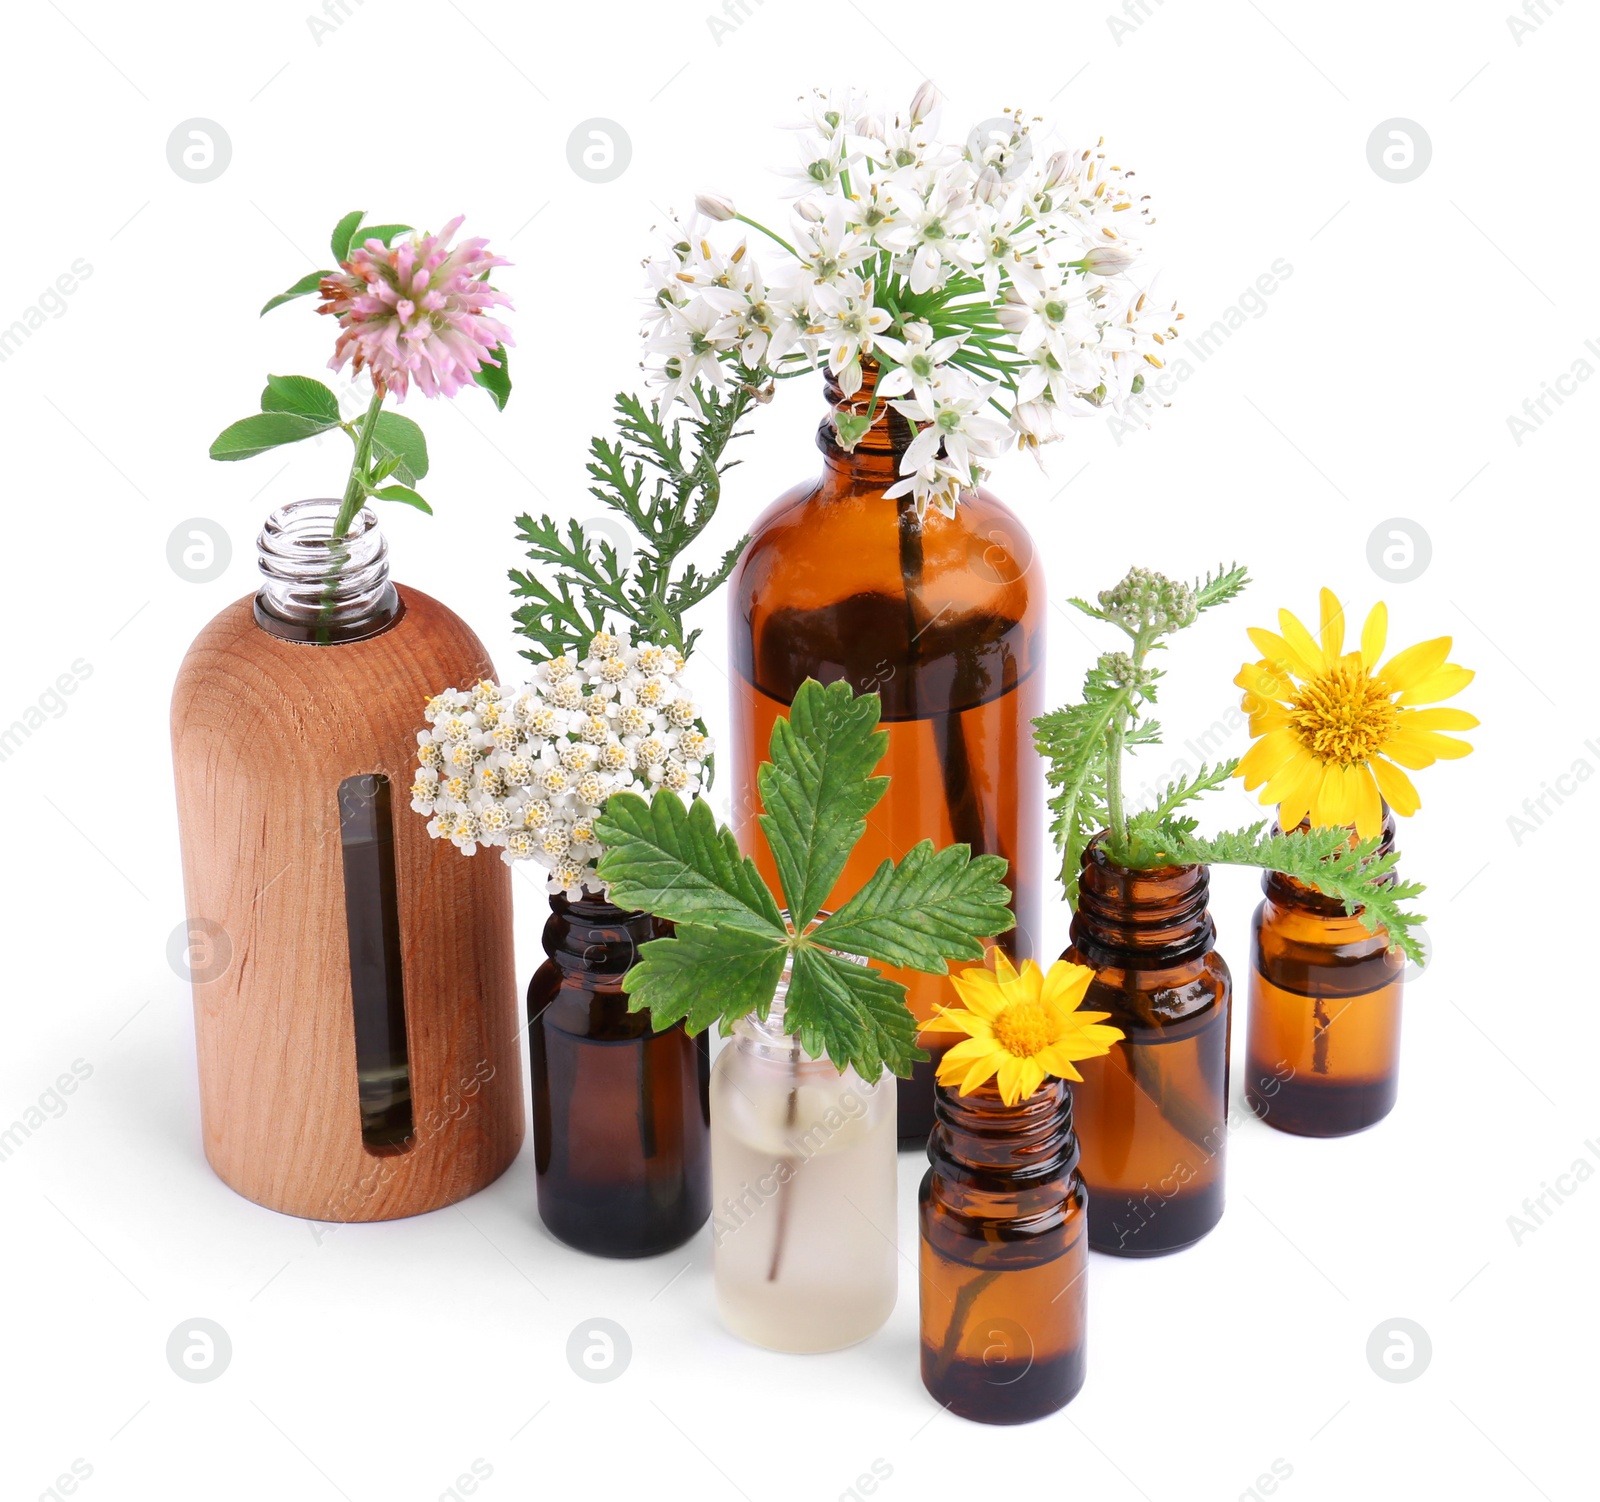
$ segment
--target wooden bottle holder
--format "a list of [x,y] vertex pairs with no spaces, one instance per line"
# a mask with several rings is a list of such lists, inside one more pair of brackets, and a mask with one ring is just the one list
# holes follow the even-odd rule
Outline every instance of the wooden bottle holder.
[[[340,1222],[389,1220],[446,1206],[492,1183],[517,1155],[524,1128],[510,871],[492,850],[467,859],[450,842],[433,840],[409,804],[423,704],[436,691],[494,677],[486,651],[463,621],[425,594],[398,586],[404,611],[390,627],[364,640],[329,647],[284,641],[255,624],[251,596],[224,609],[198,636],[180,668],[172,704],[172,732],[189,925],[213,936],[213,962],[196,969],[193,983],[205,1153],[218,1176],[247,1199],[300,1218]],[[413,1126],[405,1147],[378,1152],[363,1145],[337,790],[343,778],[380,772],[390,779]]]

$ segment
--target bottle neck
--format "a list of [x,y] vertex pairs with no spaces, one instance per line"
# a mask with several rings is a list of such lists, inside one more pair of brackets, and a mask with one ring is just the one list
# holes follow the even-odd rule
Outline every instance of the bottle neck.
[[1096,837],[1082,856],[1078,907],[1070,927],[1071,942],[1086,962],[1096,968],[1165,968],[1204,954],[1214,945],[1215,929],[1208,909],[1209,873],[1203,865],[1168,866],[1149,870],[1130,870],[1107,859],[1101,837]]
[[824,394],[830,410],[817,429],[817,443],[829,472],[848,476],[861,484],[887,489],[899,479],[898,464],[914,436],[913,426],[884,400],[880,400],[871,426],[852,450],[846,450],[839,442],[832,413],[839,410],[864,417],[871,407],[879,372],[875,361],[863,360],[861,389],[847,398],[831,372],[824,372]]
[[562,971],[592,975],[621,975],[631,968],[643,943],[671,932],[671,925],[645,912],[624,910],[585,888],[583,896],[575,902],[560,893],[550,897],[551,913],[541,937],[545,953]]
[[342,644],[372,636],[392,625],[403,609],[397,592],[390,580],[387,543],[371,510],[362,509],[343,538],[331,535],[341,503],[331,498],[297,501],[272,512],[257,539],[258,565],[264,579],[255,601],[255,620],[265,630],[285,640],[322,645]]
[[1072,1098],[1066,1081],[1049,1076],[1031,1096],[1007,1107],[992,1080],[961,1096],[951,1087],[939,1086],[935,1092],[935,1122],[928,1149],[930,1159],[953,1164],[969,1172],[1027,1180],[1060,1177],[1076,1168],[1080,1151],[1072,1127]]
[[[1262,890],[1270,900],[1279,905],[1317,914],[1326,918],[1356,920],[1347,916],[1343,901],[1325,895],[1285,874],[1271,871],[1263,873]],[[1392,853],[1395,847],[1397,827],[1394,815],[1385,802],[1383,806],[1383,822],[1376,856],[1381,857]],[[1350,826],[1347,844],[1354,845],[1360,841],[1355,828]],[[1308,817],[1297,826],[1297,832],[1308,831],[1311,826]],[[1275,835],[1283,832],[1280,823],[1275,819],[1270,832]]]

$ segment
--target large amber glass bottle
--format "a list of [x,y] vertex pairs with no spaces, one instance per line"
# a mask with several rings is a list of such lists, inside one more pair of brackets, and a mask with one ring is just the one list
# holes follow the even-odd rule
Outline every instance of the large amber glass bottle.
[[1160,1255],[1192,1244],[1213,1229],[1223,1213],[1231,1003],[1231,974],[1214,947],[1207,868],[1187,865],[1133,872],[1109,861],[1097,840],[1083,855],[1079,903],[1063,958],[1097,970],[1083,1006],[1112,1013],[1107,1021],[1125,1034],[1107,1055],[1079,1062],[1082,1082],[1072,1086],[1077,1127],[1083,1144],[1082,1171],[1090,1193],[1089,1244],[1096,1250],[1126,1256]]
[[535,1162],[539,1215],[554,1236],[580,1250],[609,1258],[656,1255],[683,1244],[704,1224],[710,1212],[709,1059],[705,1037],[690,1039],[680,1024],[657,1032],[646,1012],[630,1012],[621,983],[643,944],[672,930],[642,911],[626,911],[586,891],[579,902],[555,895],[542,941],[548,957],[532,978],[527,995],[534,1116]]
[[[1017,517],[986,491],[967,495],[952,520],[932,510],[920,523],[909,498],[885,499],[912,431],[886,404],[854,452],[842,450],[827,417],[817,430],[823,473],[786,493],[759,518],[730,588],[733,693],[734,827],[770,882],[777,874],[757,825],[756,769],[766,755],[771,729],[807,676],[879,693],[890,748],[879,770],[893,779],[829,900],[835,906],[860,887],[885,858],[899,858],[922,839],[1006,857],[1017,926],[998,941],[1013,959],[1032,957],[1039,930],[1042,789],[1029,722],[1042,711],[1046,603],[1042,567]],[[922,1143],[932,1125],[933,1063],[899,1086],[898,1129],[902,1143]],[[921,1021],[954,997],[943,977],[891,971],[908,986],[911,1008]],[[869,368],[853,409],[865,413],[876,373]],[[827,398],[836,407],[844,398],[830,380]]]
[[[1298,1135],[1326,1137],[1350,1134],[1378,1122],[1392,1110],[1397,1097],[1404,956],[1389,950],[1386,932],[1370,933],[1357,916],[1347,915],[1342,904],[1278,872],[1263,877],[1264,898],[1254,916],[1247,1052],[1246,1102],[1267,1125]],[[1380,855],[1393,849],[1396,821],[1386,810]]]
[[919,1192],[921,1368],[924,1384],[934,1399],[961,1417],[992,1424],[1024,1423],[1058,1410],[1075,1396],[1084,1382],[1088,1258],[1086,1192],[1078,1165],[1072,1101],[1065,1082],[1050,1077],[1032,1096],[1008,1108],[991,1081],[965,1096],[937,1086],[936,1121],[927,1148],[930,1165]]

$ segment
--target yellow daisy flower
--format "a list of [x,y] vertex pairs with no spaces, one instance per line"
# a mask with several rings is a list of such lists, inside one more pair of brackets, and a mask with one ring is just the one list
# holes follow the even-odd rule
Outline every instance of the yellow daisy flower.
[[1076,1081],[1082,1079],[1072,1061],[1103,1055],[1124,1035],[1118,1028],[1101,1025],[1111,1013],[1078,1010],[1095,972],[1090,968],[1058,960],[1046,975],[1033,960],[1025,961],[1019,973],[997,949],[994,972],[977,965],[950,976],[965,1009],[943,1008],[926,1027],[968,1034],[945,1054],[937,1071],[940,1085],[958,1085],[960,1094],[968,1094],[995,1075],[1003,1102],[1009,1106],[1032,1095],[1049,1075]]
[[1360,839],[1381,834],[1384,802],[1398,815],[1410,816],[1420,805],[1420,797],[1403,768],[1416,769],[1469,754],[1471,745],[1440,732],[1473,729],[1480,721],[1460,708],[1420,708],[1454,696],[1474,679],[1474,672],[1447,661],[1453,639],[1443,636],[1408,647],[1379,666],[1385,647],[1388,614],[1382,601],[1373,607],[1362,628],[1359,650],[1343,652],[1344,612],[1336,596],[1325,587],[1320,594],[1320,642],[1289,610],[1279,612],[1280,633],[1252,627],[1248,633],[1263,659],[1244,665],[1234,682],[1246,691],[1241,706],[1250,714],[1249,733],[1257,738],[1236,769],[1248,790],[1264,784],[1259,802],[1279,805],[1279,825],[1288,831],[1308,816],[1313,827],[1354,826]]

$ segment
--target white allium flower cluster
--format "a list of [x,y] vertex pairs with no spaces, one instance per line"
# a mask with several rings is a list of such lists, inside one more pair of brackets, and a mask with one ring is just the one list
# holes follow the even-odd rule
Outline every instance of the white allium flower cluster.
[[[1106,409],[1143,421],[1157,404],[1145,374],[1159,369],[1182,314],[1159,307],[1133,277],[1150,208],[1126,169],[1110,161],[1102,145],[1049,150],[1049,131],[1018,109],[974,128],[964,139],[941,139],[937,91],[924,83],[907,111],[884,114],[855,91],[813,91],[799,129],[798,160],[788,175],[797,193],[789,228],[780,236],[716,195],[701,195],[689,226],[674,225],[667,253],[647,263],[652,295],[646,323],[646,365],[664,406],[678,399],[699,411],[697,388],[720,391],[733,381],[753,385],[808,368],[827,368],[847,399],[862,389],[864,359],[880,367],[870,413],[885,399],[921,430],[900,462],[901,481],[892,491],[949,513],[1011,444],[1033,450],[1062,436],[1065,419]],[[746,223],[772,242],[759,259],[744,241],[722,249],[705,221]],[[852,448],[865,430],[862,414],[841,410],[835,420],[841,443]]]
[[627,790],[649,798],[664,790],[691,801],[708,779],[707,761],[714,747],[696,705],[679,678],[685,661],[673,647],[659,644],[625,645],[614,633],[600,632],[581,661],[571,653],[539,663],[528,683],[513,691],[486,680],[470,690],[445,690],[428,701],[423,715],[429,728],[418,732],[419,768],[411,790],[411,808],[429,818],[428,831],[472,856],[480,845],[499,848],[507,863],[532,859],[548,871],[548,890],[577,900],[583,887],[604,891],[594,866],[602,852],[593,824],[611,794]]

